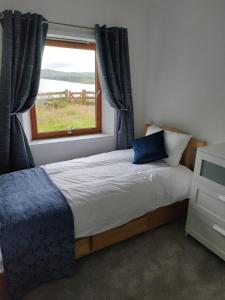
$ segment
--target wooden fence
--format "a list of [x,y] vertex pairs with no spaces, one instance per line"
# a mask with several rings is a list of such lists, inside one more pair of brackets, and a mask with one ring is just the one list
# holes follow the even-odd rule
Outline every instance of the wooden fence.
[[90,104],[94,104],[95,98],[95,92],[91,91],[88,91],[84,89],[82,91],[78,92],[73,92],[69,90],[66,90],[57,92],[39,93],[37,97],[37,100],[44,105],[49,108],[57,108],[58,106],[58,100],[64,99],[71,103],[75,103],[85,105]]

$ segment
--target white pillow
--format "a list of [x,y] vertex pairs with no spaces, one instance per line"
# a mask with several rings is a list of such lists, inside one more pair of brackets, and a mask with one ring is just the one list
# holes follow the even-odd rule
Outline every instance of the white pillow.
[[[167,164],[171,166],[175,166],[179,165],[182,155],[186,147],[192,136],[190,135],[173,132],[165,130],[164,133],[166,151],[168,155],[168,158],[163,159]],[[154,125],[152,125],[148,127],[146,134],[146,136],[157,132],[163,130],[163,129]]]

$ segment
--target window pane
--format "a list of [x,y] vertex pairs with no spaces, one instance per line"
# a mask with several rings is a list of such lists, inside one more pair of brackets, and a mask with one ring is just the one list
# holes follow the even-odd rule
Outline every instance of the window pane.
[[94,128],[96,127],[96,115],[95,86],[95,51],[93,50],[79,49],[49,46],[45,46],[43,58],[39,91],[36,103],[37,127],[39,133],[59,131],[75,129]]

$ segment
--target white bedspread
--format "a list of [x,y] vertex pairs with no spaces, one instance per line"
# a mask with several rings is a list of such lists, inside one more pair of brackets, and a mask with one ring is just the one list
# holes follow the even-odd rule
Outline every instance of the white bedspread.
[[110,152],[84,158],[46,165],[44,167],[47,173],[63,193],[67,199],[73,212],[75,224],[75,237],[78,238],[96,234],[121,225],[150,211],[155,209],[189,197],[192,173],[189,169],[183,166],[171,167],[162,162],[158,162],[140,165],[136,165],[132,164],[133,150],[123,150]]
[[[124,224],[135,218],[139,217],[159,207],[165,206],[189,197],[192,176],[192,172],[184,166],[172,167],[161,161],[142,165],[136,165],[132,164],[133,150],[120,150],[78,159],[45,165],[43,167],[53,181],[63,193],[68,201],[73,213],[75,226],[75,237],[79,238],[99,233],[116,227]],[[1,264],[1,252],[0,255],[0,272],[4,271]]]

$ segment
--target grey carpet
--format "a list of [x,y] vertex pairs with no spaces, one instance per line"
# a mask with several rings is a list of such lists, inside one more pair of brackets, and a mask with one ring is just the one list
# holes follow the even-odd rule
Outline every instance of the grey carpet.
[[84,258],[77,260],[75,275],[71,278],[45,284],[28,295],[25,300],[121,300],[125,299],[134,300],[174,300],[179,299],[186,300],[221,300],[225,299],[225,263],[195,240],[190,237],[184,238],[184,221],[179,221],[161,227]]

